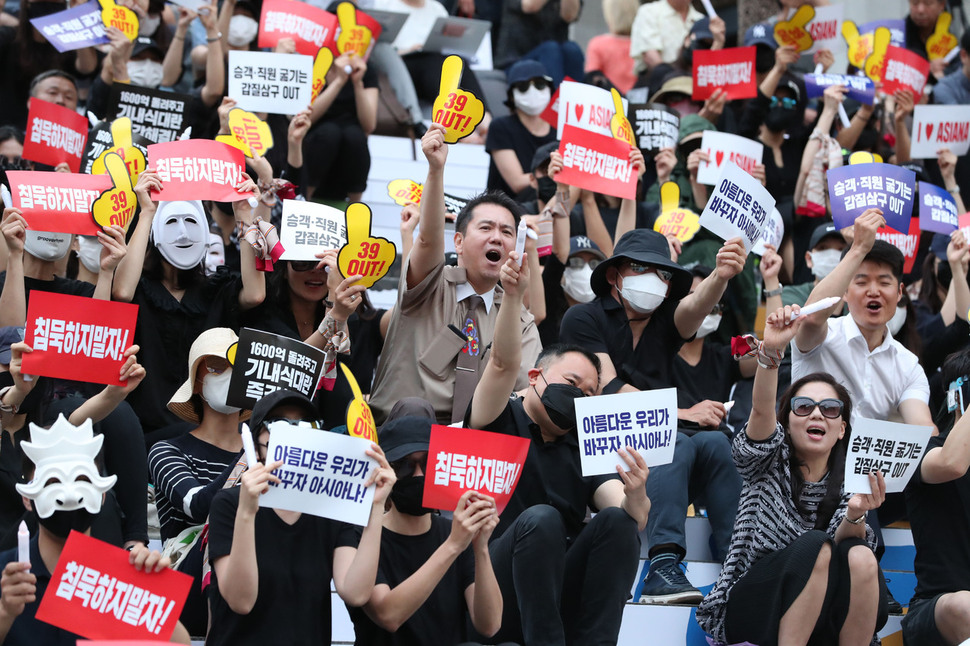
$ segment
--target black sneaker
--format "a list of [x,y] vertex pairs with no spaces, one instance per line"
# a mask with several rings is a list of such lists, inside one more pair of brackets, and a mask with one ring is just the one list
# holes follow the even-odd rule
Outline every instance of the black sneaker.
[[685,566],[679,561],[672,559],[666,559],[659,562],[656,566],[652,565],[645,580],[640,599],[640,603],[646,603],[666,605],[671,604],[696,605],[702,601],[703,595],[697,588],[693,587],[684,574]]

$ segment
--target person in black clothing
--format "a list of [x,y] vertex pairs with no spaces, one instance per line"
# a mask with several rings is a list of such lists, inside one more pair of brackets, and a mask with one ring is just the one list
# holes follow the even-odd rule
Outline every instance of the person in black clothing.
[[596,298],[590,285],[591,272],[606,258],[595,242],[584,236],[572,236],[569,240],[569,254],[564,264],[555,253],[548,256],[542,273],[543,289],[546,300],[546,318],[538,326],[541,341],[544,347],[558,342],[561,320],[568,309],[579,303],[587,303]]

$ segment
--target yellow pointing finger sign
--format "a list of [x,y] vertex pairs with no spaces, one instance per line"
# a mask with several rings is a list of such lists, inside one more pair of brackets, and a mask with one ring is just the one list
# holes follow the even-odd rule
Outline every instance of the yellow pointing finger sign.
[[355,5],[350,2],[341,2],[336,9],[341,32],[337,40],[337,49],[340,54],[351,52],[361,57],[365,56],[370,46],[372,39],[372,31],[367,27],[356,22],[357,12]]
[[885,59],[888,47],[891,40],[891,33],[889,29],[885,27],[880,27],[875,30],[873,37],[873,42],[870,53],[865,62],[864,69],[866,76],[875,82],[881,81],[883,72],[885,67]]
[[396,247],[388,239],[371,237],[371,212],[368,206],[358,202],[348,206],[345,216],[348,243],[338,251],[338,267],[344,278],[355,275],[363,276],[357,283],[369,288],[388,272],[396,256]]
[[233,108],[229,113],[228,123],[231,134],[217,136],[216,140],[233,146],[239,149],[249,158],[256,156],[265,156],[266,152],[273,147],[273,136],[268,124],[252,113],[238,108]]
[[326,76],[332,65],[334,58],[333,52],[327,46],[323,46],[318,52],[315,58],[313,66],[313,76],[312,99],[316,98],[322,90],[326,83]]
[[945,58],[950,51],[958,45],[957,38],[949,32],[952,20],[952,16],[949,12],[943,11],[938,18],[933,34],[928,37],[926,44],[926,48],[930,61]]
[[127,231],[129,225],[134,215],[137,202],[130,178],[124,160],[116,153],[108,153],[103,160],[108,174],[112,181],[112,187],[104,191],[92,204],[92,215],[95,221],[102,227],[118,225]]
[[404,206],[409,202],[416,204],[420,204],[423,189],[423,185],[417,183],[409,179],[395,179],[388,183],[388,194],[394,201],[397,205]]
[[811,48],[813,41],[812,35],[804,28],[815,17],[815,9],[809,4],[803,4],[795,13],[790,20],[780,21],[775,25],[774,34],[776,42],[781,46],[794,46],[797,52],[801,52]]
[[613,99],[615,113],[611,119],[610,124],[611,132],[615,138],[628,143],[632,146],[636,145],[631,126],[624,112],[622,98],[619,93],[615,88],[611,88],[611,95]]
[[349,436],[362,438],[377,443],[377,431],[373,416],[368,404],[364,401],[362,393],[351,370],[345,364],[339,363],[340,367],[348,381],[354,396],[347,409],[346,422]]
[[433,122],[446,127],[445,143],[454,143],[472,133],[484,117],[484,107],[482,101],[472,93],[458,88],[463,68],[463,63],[460,57],[452,55],[447,57],[442,65],[439,94],[433,103]]
[[115,4],[114,0],[100,0],[100,4],[102,8],[102,21],[106,27],[114,27],[120,30],[129,40],[133,41],[137,38],[139,29],[139,21],[137,16],[132,10],[127,7]]
[[108,153],[115,153],[121,156],[128,170],[132,183],[136,182],[139,175],[146,167],[146,160],[143,152],[132,144],[132,127],[131,120],[127,117],[122,117],[114,120],[111,124],[113,146],[100,155],[92,164],[91,174],[104,174],[106,171],[105,160]]
[[866,59],[871,52],[872,44],[872,32],[860,35],[857,27],[854,22],[847,20],[842,23],[841,31],[848,48],[848,58],[851,65],[857,68],[862,68]]
[[661,186],[661,212],[654,224],[654,230],[666,235],[670,234],[675,236],[682,242],[686,243],[694,237],[700,228],[698,215],[690,210],[679,208],[680,200],[680,189],[676,182],[668,181]]

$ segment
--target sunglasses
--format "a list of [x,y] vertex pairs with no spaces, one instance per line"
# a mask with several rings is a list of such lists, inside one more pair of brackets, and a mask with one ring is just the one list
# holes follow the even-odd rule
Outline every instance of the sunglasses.
[[780,104],[786,109],[793,110],[796,106],[796,100],[789,97],[785,97],[780,99],[776,96],[771,96],[770,107],[773,108]]
[[400,478],[408,477],[414,474],[419,465],[423,474],[427,472],[428,453],[422,451],[393,462],[390,465],[394,471],[396,476]]
[[588,264],[591,270],[596,268],[601,262],[599,259],[591,259],[588,263],[579,257],[572,257],[568,259],[567,267],[575,269],[581,269]]
[[512,88],[522,93],[528,92],[530,85],[534,87],[538,90],[542,90],[551,87],[550,83],[547,79],[540,77],[518,82],[513,84]]
[[289,264],[293,271],[301,272],[305,272],[310,271],[317,267],[319,261],[311,260],[305,260],[301,261],[290,261]]
[[817,402],[809,397],[799,396],[791,399],[791,410],[796,416],[805,417],[810,415],[817,406],[823,417],[830,419],[836,419],[842,415],[843,407],[843,402],[837,399],[831,398],[824,399]]
[[630,262],[629,267],[634,274],[644,274],[650,272],[655,272],[663,281],[668,282],[673,279],[673,274],[671,271],[658,268],[654,266]]

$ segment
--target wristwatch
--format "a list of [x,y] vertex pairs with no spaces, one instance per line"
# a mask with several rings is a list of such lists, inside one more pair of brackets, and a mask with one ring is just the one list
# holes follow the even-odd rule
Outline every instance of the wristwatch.
[[783,290],[783,286],[780,286],[775,289],[771,290],[766,290],[763,294],[768,298],[781,295]]

